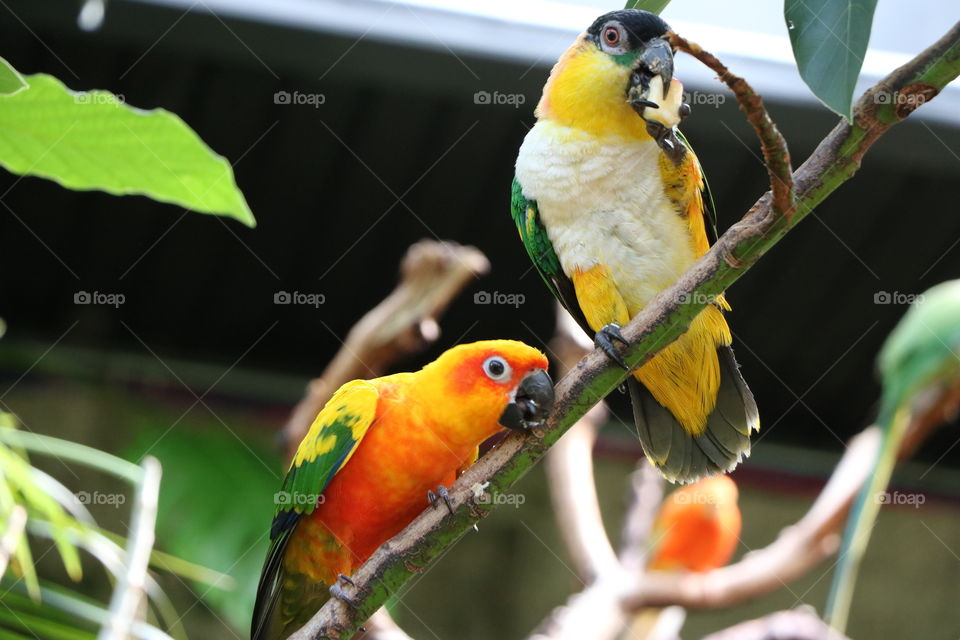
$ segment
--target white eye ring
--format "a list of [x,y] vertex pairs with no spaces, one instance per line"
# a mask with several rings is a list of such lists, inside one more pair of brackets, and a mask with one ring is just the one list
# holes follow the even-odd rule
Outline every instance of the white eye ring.
[[[620,23],[613,21],[604,25],[600,32],[599,39],[602,50],[613,55],[624,54],[627,50],[628,38],[624,28]],[[607,33],[611,30],[615,30],[618,36],[615,43],[610,43],[607,39]]]
[[484,361],[482,366],[483,370],[487,377],[496,382],[503,382],[510,379],[512,375],[512,369],[505,359],[499,356],[491,356]]

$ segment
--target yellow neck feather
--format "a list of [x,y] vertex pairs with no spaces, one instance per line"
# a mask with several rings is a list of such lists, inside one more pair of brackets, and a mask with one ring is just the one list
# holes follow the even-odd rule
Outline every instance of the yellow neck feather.
[[598,136],[615,136],[640,140],[650,140],[644,120],[638,116],[627,101],[625,92],[631,68],[619,64],[609,55],[601,51],[591,42],[581,36],[561,57],[552,70],[536,112],[538,118],[545,119]]

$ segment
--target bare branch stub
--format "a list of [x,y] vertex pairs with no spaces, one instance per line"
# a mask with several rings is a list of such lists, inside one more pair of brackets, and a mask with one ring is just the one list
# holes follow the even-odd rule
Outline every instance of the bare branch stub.
[[688,40],[671,31],[666,36],[672,46],[694,57],[716,73],[721,81],[731,89],[760,141],[765,165],[768,171],[773,199],[773,205],[782,216],[790,217],[795,207],[795,197],[793,181],[793,171],[787,144],[766,109],[761,97],[745,79],[732,73],[721,61],[694,42]]
[[[584,584],[590,584],[617,564],[617,559],[603,523],[593,469],[593,449],[600,426],[606,421],[608,413],[602,401],[575,424],[546,454],[545,463],[549,489],[559,530],[578,575]],[[575,364],[592,349],[592,343],[568,313],[557,303],[557,327],[555,335],[550,344],[550,353],[555,357],[560,375],[566,375]]]
[[623,527],[622,544],[619,558],[624,569],[634,575],[640,575],[646,568],[650,536],[654,527],[657,514],[664,495],[664,480],[657,470],[643,458],[630,476],[631,489],[629,506]]
[[283,430],[287,459],[291,459],[314,419],[335,391],[343,384],[354,379],[368,379],[383,375],[389,366],[402,357],[418,352],[439,337],[438,319],[460,292],[471,280],[489,271],[490,263],[483,253],[474,247],[429,239],[418,242],[409,248],[401,263],[401,279],[394,291],[354,325],[341,348],[319,377],[309,383],[306,395],[295,408]]

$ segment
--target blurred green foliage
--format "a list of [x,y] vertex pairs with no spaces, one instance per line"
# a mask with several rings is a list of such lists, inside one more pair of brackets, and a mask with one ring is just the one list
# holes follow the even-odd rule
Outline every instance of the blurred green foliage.
[[200,596],[238,629],[246,629],[252,610],[259,576],[269,542],[268,534],[275,507],[273,495],[280,485],[282,462],[275,449],[264,446],[255,451],[248,445],[224,428],[172,429],[167,431],[146,417],[135,434],[135,440],[125,454],[130,460],[138,460],[148,452],[160,460],[164,468],[164,480],[161,487],[157,533],[164,549],[174,555],[222,572],[234,578],[236,590],[219,589],[215,586],[195,585]]

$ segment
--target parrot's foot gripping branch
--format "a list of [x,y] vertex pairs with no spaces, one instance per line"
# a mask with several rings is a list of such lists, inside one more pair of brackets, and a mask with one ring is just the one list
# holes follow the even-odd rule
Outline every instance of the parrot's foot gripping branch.
[[349,576],[342,574],[338,574],[337,581],[329,587],[329,593],[335,598],[343,602],[348,606],[354,608],[357,606],[356,600],[345,593],[340,585],[341,582],[351,585],[359,595],[365,594],[367,590],[365,588],[359,587],[356,584]]
[[605,354],[614,362],[627,371],[631,370],[613,345],[614,341],[619,342],[624,345],[630,344],[622,334],[620,324],[612,323],[601,328],[595,335],[594,342],[596,348],[602,349]]
[[428,501],[433,508],[437,507],[438,503],[442,500],[446,506],[451,515],[455,512],[451,502],[448,489],[443,485],[439,485],[436,492],[428,490],[427,495]]

